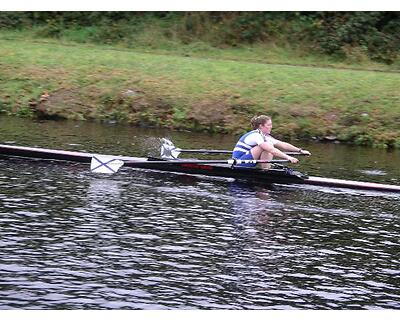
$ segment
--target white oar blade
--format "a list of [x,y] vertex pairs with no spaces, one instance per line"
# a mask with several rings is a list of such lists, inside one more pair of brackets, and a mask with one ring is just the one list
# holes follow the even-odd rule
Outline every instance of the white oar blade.
[[162,138],[161,140],[162,144],[161,146],[161,150],[160,154],[162,159],[176,159],[178,158],[180,153],[181,153],[181,149],[176,148],[171,141],[165,138]]
[[123,161],[115,158],[111,156],[100,155],[96,155],[92,157],[91,164],[91,172],[97,173],[101,173],[112,174],[117,172],[124,163]]

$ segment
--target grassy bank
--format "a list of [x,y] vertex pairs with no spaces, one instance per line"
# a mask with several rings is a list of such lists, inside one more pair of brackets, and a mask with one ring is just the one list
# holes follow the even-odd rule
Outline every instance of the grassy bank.
[[[32,41],[2,33],[0,37],[0,108],[2,112],[25,116],[39,115],[48,117],[87,120],[102,120],[123,121],[137,125],[164,126],[178,129],[201,130],[239,134],[248,128],[249,118],[255,114],[265,113],[273,116],[276,136],[288,138],[329,138],[361,144],[385,147],[400,147],[400,96],[398,88],[400,74],[393,72],[358,70],[359,65],[336,65],[351,69],[343,69],[275,64],[285,62],[265,58],[259,48],[216,50],[197,50],[180,47],[176,49],[177,55],[157,49],[155,53],[145,52],[144,48],[134,50],[98,45],[63,43],[53,41]],[[306,65],[335,65],[334,62],[314,57],[313,63],[302,63]],[[288,56],[293,55],[297,60],[292,64],[299,64],[299,55],[288,52]]]

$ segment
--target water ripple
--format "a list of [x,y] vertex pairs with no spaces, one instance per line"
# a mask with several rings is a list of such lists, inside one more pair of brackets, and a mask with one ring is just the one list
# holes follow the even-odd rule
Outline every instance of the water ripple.
[[158,172],[127,169],[112,177],[99,177],[88,172],[86,165],[18,161],[6,162],[2,158],[2,170],[0,174],[0,309],[298,309],[400,309],[399,270],[400,205],[397,197],[368,195],[357,196],[353,193],[327,192],[319,189],[278,187],[265,188],[223,180],[213,180]]

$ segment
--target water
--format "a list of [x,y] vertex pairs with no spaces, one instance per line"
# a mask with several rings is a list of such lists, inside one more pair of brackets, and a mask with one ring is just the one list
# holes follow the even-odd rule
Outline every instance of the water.
[[[238,183],[231,179],[213,178],[125,168],[113,176],[99,176],[90,173],[87,165],[81,164],[11,159],[0,159],[0,309],[335,309],[400,309],[400,264],[399,259],[400,199],[398,195],[304,186],[300,187],[280,186],[269,188]],[[157,152],[156,137],[168,136],[181,148],[230,148],[236,137],[202,135],[156,130],[138,129],[125,126],[90,124],[70,122],[35,122],[0,117],[0,143],[13,141],[18,145],[24,145],[129,155]],[[400,184],[399,153],[379,150],[332,145],[308,144],[307,148],[313,152],[313,157],[302,161],[301,169],[309,174]]]

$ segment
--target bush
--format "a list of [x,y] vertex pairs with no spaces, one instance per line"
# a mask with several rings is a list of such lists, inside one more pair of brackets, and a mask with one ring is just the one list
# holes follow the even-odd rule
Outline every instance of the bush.
[[315,38],[315,41],[322,52],[332,55],[340,55],[344,56],[346,52],[343,48],[354,47],[360,47],[365,48],[369,57],[373,60],[390,64],[396,60],[400,49],[400,21],[399,23],[400,14],[395,12],[355,12],[349,13],[338,12],[334,13],[325,13],[317,14],[315,18],[320,20],[311,31]]
[[370,59],[389,64],[396,63],[400,49],[400,12],[395,12],[0,12],[0,28],[38,27],[38,35],[49,37],[61,37],[63,33],[71,35],[67,30],[82,30],[72,34],[72,38],[77,38],[79,42],[93,41],[107,43],[134,42],[136,37],[141,34],[151,26],[166,31],[158,33],[167,39],[172,38],[187,44],[195,42],[202,42],[215,46],[236,46],[250,43],[275,41],[279,40],[294,46],[308,47],[312,50],[343,58],[362,59],[364,54]]
[[14,29],[19,28],[23,26],[27,26],[29,23],[29,19],[25,13],[21,12],[1,12],[0,10],[0,28],[10,29]]

